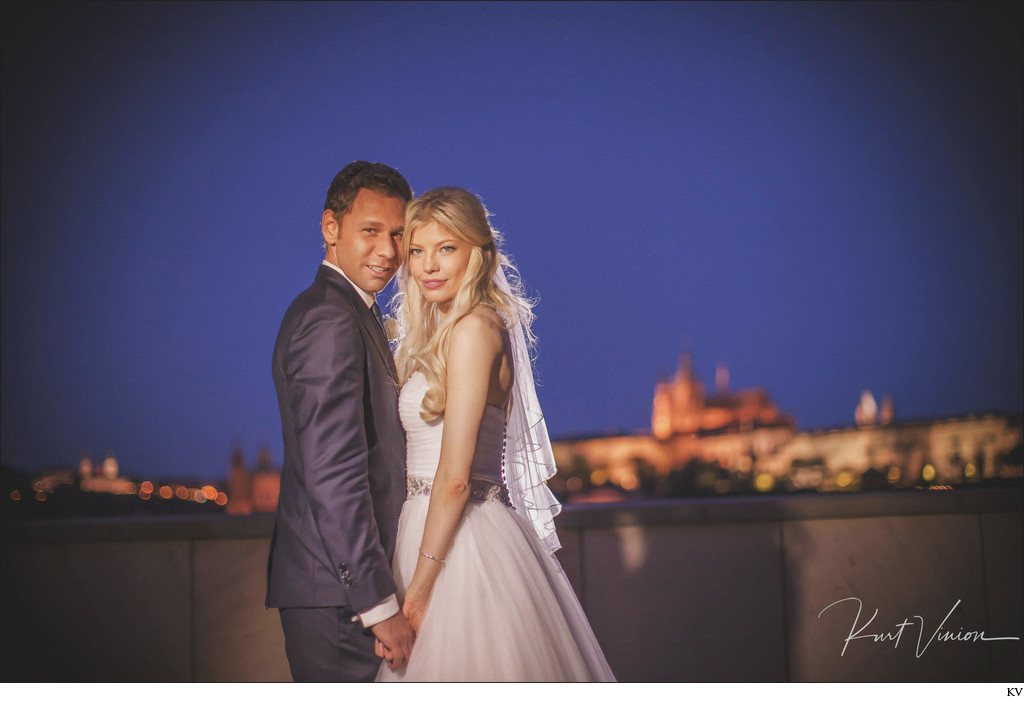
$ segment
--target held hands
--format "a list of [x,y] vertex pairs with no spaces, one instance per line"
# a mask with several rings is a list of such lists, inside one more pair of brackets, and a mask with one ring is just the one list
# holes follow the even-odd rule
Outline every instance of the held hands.
[[375,654],[386,660],[390,669],[397,669],[405,665],[411,653],[415,638],[415,631],[403,613],[399,612],[393,616],[371,627],[371,631],[375,637]]
[[402,611],[370,628],[376,638],[374,650],[377,656],[385,659],[390,669],[398,669],[406,664],[411,653],[414,641],[422,625],[433,586],[446,560],[430,556],[421,551],[422,558],[418,562],[411,583],[405,594]]

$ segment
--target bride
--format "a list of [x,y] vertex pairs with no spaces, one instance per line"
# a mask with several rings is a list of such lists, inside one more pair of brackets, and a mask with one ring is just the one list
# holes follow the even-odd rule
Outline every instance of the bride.
[[[553,554],[559,544],[552,519],[561,509],[544,482],[556,472],[547,433],[539,410],[528,349],[532,311],[521,293],[513,268],[500,252],[485,209],[472,193],[453,186],[428,191],[409,204],[406,216],[401,292],[397,298],[402,339],[395,358],[402,386],[398,408],[407,436],[407,499],[401,513],[393,568],[404,612],[418,635],[406,666],[395,670],[382,663],[378,681],[615,681],[569,582]],[[388,661],[390,652],[377,642],[377,654]]]

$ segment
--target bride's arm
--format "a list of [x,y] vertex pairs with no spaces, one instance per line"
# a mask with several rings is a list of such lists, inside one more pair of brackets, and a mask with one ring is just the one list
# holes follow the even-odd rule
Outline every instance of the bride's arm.
[[447,364],[446,404],[439,464],[433,481],[421,550],[413,577],[407,590],[403,609],[414,628],[418,630],[435,581],[443,566],[442,560],[446,558],[470,496],[471,470],[478,434],[485,410],[490,382],[496,363],[500,362],[502,351],[501,328],[497,320],[478,313],[472,313],[459,321],[452,329]]

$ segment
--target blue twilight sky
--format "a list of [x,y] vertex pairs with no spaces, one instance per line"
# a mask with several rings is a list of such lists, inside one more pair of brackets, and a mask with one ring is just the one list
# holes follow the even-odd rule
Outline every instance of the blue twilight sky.
[[224,476],[233,444],[251,459],[264,444],[281,460],[280,426],[270,372],[272,345],[285,307],[312,280],[321,256],[318,224],[327,183],[351,159],[382,160],[401,170],[417,193],[444,183],[465,186],[482,196],[533,294],[538,296],[540,394],[552,436],[648,428],[654,382],[675,368],[681,348],[691,349],[699,376],[712,387],[716,362],[728,362],[733,388],[762,386],[805,428],[849,424],[862,389],[891,394],[900,419],[1022,408],[1022,64],[1020,16],[1004,4],[458,3],[80,4],[4,9],[2,129],[2,463],[23,469],[75,464],[84,448],[96,459],[113,449],[124,471],[138,476]]

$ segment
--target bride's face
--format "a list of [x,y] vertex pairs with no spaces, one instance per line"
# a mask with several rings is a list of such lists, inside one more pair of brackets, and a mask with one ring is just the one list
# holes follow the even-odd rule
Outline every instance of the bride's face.
[[409,246],[408,266],[410,274],[425,300],[439,305],[443,308],[453,300],[467,271],[473,246],[457,237],[434,221],[414,231]]

